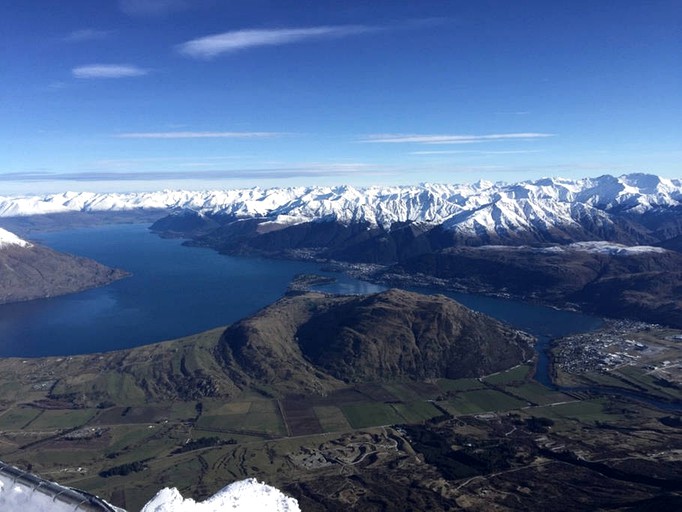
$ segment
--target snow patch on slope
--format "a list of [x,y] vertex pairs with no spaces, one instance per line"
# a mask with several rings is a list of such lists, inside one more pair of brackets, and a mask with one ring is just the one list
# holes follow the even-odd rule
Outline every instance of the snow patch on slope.
[[666,249],[659,247],[645,245],[631,246],[615,243],[603,241],[585,241],[562,245],[557,245],[546,247],[533,247],[524,245],[518,246],[496,245],[487,245],[476,247],[477,250],[520,251],[528,251],[542,253],[563,253],[576,251],[615,256],[629,256],[637,254],[656,253],[661,254],[671,252]]
[[570,244],[566,246],[567,250],[573,250],[584,251],[594,253],[613,255],[628,255],[648,253],[664,253],[668,252],[665,248],[644,245],[638,246],[628,246],[620,244],[602,241],[590,241],[588,242],[578,242]]
[[31,247],[32,244],[20,238],[14,234],[4,229],[0,228],[0,248],[11,246],[27,247]]

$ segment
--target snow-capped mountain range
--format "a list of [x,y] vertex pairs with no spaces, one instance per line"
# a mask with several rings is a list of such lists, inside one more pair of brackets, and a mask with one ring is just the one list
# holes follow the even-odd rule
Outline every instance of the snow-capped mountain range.
[[73,192],[42,196],[0,197],[0,217],[25,216],[69,212],[103,212],[158,209],[165,210],[191,210],[204,215],[227,217],[238,219],[256,218],[277,224],[290,225],[308,222],[333,221],[343,224],[365,223],[370,226],[387,229],[396,222],[410,222],[441,227],[456,233],[491,233],[499,235],[507,232],[560,230],[569,234],[587,223],[600,229],[613,230],[615,225],[614,216],[641,216],[654,211],[682,208],[682,181],[645,174],[629,174],[618,177],[608,175],[576,180],[550,178],[509,184],[480,181],[473,184],[426,184],[411,186],[355,188],[350,186],[326,187],[261,188],[203,191],[165,191],[129,194]]

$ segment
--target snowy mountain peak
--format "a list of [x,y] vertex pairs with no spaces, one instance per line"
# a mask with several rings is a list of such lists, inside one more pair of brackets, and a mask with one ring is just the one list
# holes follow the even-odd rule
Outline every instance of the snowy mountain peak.
[[650,194],[659,194],[673,191],[675,188],[671,181],[655,175],[638,173],[622,176],[622,180],[628,185],[632,187],[641,193]]

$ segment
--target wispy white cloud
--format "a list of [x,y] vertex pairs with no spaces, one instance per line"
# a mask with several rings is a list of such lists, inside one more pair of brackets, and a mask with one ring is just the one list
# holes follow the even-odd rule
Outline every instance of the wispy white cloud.
[[257,155],[245,154],[240,154],[221,156],[202,156],[166,157],[143,157],[99,159],[83,163],[82,167],[93,172],[115,172],[133,169],[137,171],[164,170],[176,168],[185,168],[189,166],[200,166],[215,169],[223,169],[227,167],[233,166],[235,162],[243,162],[254,161],[258,158]]
[[418,155],[432,155],[455,154],[464,154],[487,155],[497,155],[520,154],[538,153],[544,150],[519,150],[497,151],[464,150],[434,150],[432,151],[413,151],[409,154]]
[[68,87],[67,83],[63,81],[53,81],[47,85],[47,89],[52,91],[64,89]]
[[107,38],[111,33],[111,31],[100,30],[92,29],[83,29],[72,32],[62,39],[66,42],[71,42],[75,43]]
[[132,16],[162,16],[167,14],[184,10],[191,7],[191,2],[188,0],[119,0],[119,8],[126,14]]
[[480,135],[430,135],[380,134],[370,135],[360,140],[361,142],[376,143],[405,143],[428,144],[466,144],[495,141],[512,140],[527,140],[545,138],[554,136],[554,134],[529,132],[522,132],[520,133],[492,134]]
[[72,172],[46,172],[42,171],[28,172],[0,173],[0,182],[40,182],[51,181],[55,182],[66,181],[84,182],[129,181],[153,181],[166,182],[170,180],[220,180],[243,179],[260,179],[323,178],[339,176],[370,175],[375,175],[379,176],[393,174],[390,168],[362,163],[307,163],[257,168],[241,168],[189,171],[186,167],[177,170],[163,171],[94,171]]
[[73,76],[80,79],[118,78],[133,77],[142,76],[148,74],[149,70],[132,65],[108,64],[93,64],[77,67],[72,69]]
[[289,44],[310,40],[340,38],[383,30],[383,28],[363,25],[341,25],[339,26],[321,26],[302,28],[254,29],[248,29],[228,32],[206,36],[188,41],[177,46],[177,50],[185,56],[202,59],[210,59],[224,53],[235,52],[261,46],[273,46]]
[[285,134],[278,132],[220,132],[198,131],[172,131],[170,132],[132,132],[118,134],[114,137],[121,138],[146,139],[185,139],[208,138],[225,138],[240,139],[263,138],[270,138],[280,136]]
[[513,115],[520,116],[527,115],[531,112],[527,111],[499,111],[494,113],[501,115]]

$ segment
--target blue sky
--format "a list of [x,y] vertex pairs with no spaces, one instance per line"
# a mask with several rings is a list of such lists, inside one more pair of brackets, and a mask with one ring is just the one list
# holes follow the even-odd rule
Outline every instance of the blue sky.
[[678,0],[614,1],[403,0],[9,0],[0,5],[0,194],[55,192],[69,190],[117,191],[342,184],[362,185],[430,182],[515,181],[550,176],[579,177],[642,171],[679,178],[682,153],[682,3]]

